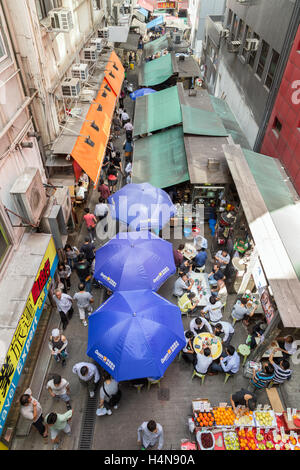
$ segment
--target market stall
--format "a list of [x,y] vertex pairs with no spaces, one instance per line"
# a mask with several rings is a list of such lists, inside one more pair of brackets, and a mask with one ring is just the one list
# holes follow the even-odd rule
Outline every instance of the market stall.
[[191,434],[191,440],[183,440],[181,446],[182,450],[268,450],[300,450],[300,422],[297,410],[289,408],[282,413],[277,413],[268,405],[262,405],[258,404],[256,409],[252,412],[244,407],[238,406],[235,413],[232,407],[225,403],[220,403],[217,405],[212,405],[208,399],[199,398],[192,401],[192,417],[189,418],[188,423]]

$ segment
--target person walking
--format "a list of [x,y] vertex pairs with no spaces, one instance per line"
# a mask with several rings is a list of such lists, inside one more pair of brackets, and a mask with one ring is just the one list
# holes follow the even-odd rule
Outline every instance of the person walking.
[[104,377],[104,382],[100,390],[100,399],[99,406],[96,413],[100,417],[103,413],[103,408],[107,409],[105,414],[111,415],[112,413],[111,407],[118,409],[118,404],[120,400],[122,395],[119,386],[118,382],[113,379],[106,371]]
[[129,123],[130,118],[127,112],[126,113],[126,109],[124,109],[121,115],[122,126],[124,127],[124,126],[128,121]]
[[73,270],[76,262],[77,262],[77,259],[79,252],[78,248],[74,246],[73,247],[69,244],[66,244],[64,249],[67,262],[67,263],[70,267],[72,271]]
[[71,284],[70,278],[71,274],[71,268],[67,263],[66,265],[62,263],[58,265],[58,273],[60,280],[64,286],[64,293],[67,293],[68,290],[70,290]]
[[110,191],[108,186],[104,183],[104,179],[101,178],[99,182],[98,191],[100,193],[100,197],[105,201],[103,202],[107,202],[107,200],[110,195]]
[[24,418],[32,421],[32,424],[43,438],[45,445],[47,442],[48,432],[43,419],[42,408],[39,402],[32,396],[32,392],[29,387],[21,396],[19,402],[20,400],[20,413]]
[[113,164],[110,164],[110,165],[107,171],[107,176],[109,188],[111,194],[114,193],[114,187],[117,185],[118,181],[118,171]]
[[50,395],[54,398],[60,399],[66,403],[67,410],[73,409],[72,408],[70,402],[70,389],[69,382],[64,378],[57,374],[54,374],[52,378],[48,382],[46,386],[47,389]]
[[85,284],[81,282],[78,286],[79,292],[75,293],[74,297],[73,298],[77,303],[79,314],[80,319],[85,327],[87,326],[86,315],[90,315],[92,311],[92,304],[94,300],[92,296],[89,292],[85,291]]
[[100,379],[100,375],[97,366],[91,363],[81,362],[74,365],[71,371],[78,376],[80,382],[87,385],[90,397],[93,398],[97,387],[97,383],[98,383]]
[[78,254],[78,260],[76,264],[75,265],[75,269],[78,276],[80,282],[85,284],[85,290],[89,292],[90,292],[91,288],[91,281],[92,277],[91,272],[91,264],[85,257],[83,253]]
[[61,414],[53,412],[49,413],[45,418],[45,420],[50,430],[51,441],[53,444],[53,450],[58,450],[60,441],[58,436],[62,430],[66,435],[71,435],[71,431],[70,422],[73,414],[73,410],[68,410],[65,414]]
[[63,330],[65,330],[68,324],[70,319],[72,318],[73,312],[72,301],[73,301],[72,297],[67,294],[63,293],[60,289],[56,289],[53,298],[56,304],[62,322],[63,328]]
[[157,450],[161,450],[164,442],[163,431],[161,424],[157,423],[153,420],[142,423],[139,427],[137,432],[138,434],[138,444],[142,444],[142,451],[147,449],[152,448],[158,443]]
[[66,366],[66,359],[68,356],[67,350],[66,350],[68,343],[67,338],[63,335],[61,335],[59,329],[56,328],[52,330],[52,333],[49,339],[49,348],[51,352],[51,354],[54,358],[56,362],[62,362],[62,366]]
[[95,257],[95,251],[94,253],[95,247],[95,246],[89,239],[89,237],[85,237],[85,240],[83,245],[81,246],[80,251],[82,253],[83,253],[86,259],[89,263],[91,265]]
[[85,213],[84,218],[88,232],[89,232],[91,244],[92,243],[96,240],[96,228],[97,220],[94,214],[90,213],[90,209],[88,208],[86,208],[84,209]]

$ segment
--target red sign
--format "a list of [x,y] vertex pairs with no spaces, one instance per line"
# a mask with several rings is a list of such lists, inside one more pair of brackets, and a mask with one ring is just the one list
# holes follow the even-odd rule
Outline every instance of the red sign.
[[48,258],[45,263],[43,268],[41,270],[38,278],[35,282],[32,289],[32,294],[33,300],[35,305],[40,295],[48,280],[50,276],[50,263],[49,258]]
[[175,1],[171,1],[169,2],[157,2],[157,9],[175,9],[176,7],[176,3]]

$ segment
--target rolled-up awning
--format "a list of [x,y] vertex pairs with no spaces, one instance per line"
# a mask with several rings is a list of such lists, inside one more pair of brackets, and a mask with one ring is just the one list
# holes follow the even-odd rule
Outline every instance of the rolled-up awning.
[[177,86],[174,86],[158,92],[141,97],[136,100],[134,123],[134,134],[135,136],[149,133],[158,130],[167,128],[182,123],[182,117],[178,93]]
[[137,183],[148,182],[157,187],[163,188],[189,180],[189,175],[184,143],[182,127],[175,127],[148,137],[142,138],[135,142],[133,157],[132,183]]
[[74,159],[87,174],[96,185],[98,181],[107,144],[110,133],[111,123],[118,95],[119,95],[124,77],[124,69],[120,61],[113,51],[105,68],[106,73],[96,98],[90,106],[81,129],[71,154]]

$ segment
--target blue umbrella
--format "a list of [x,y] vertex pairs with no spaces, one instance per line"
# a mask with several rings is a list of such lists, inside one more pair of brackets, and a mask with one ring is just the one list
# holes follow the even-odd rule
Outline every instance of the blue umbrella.
[[136,98],[141,97],[145,95],[151,94],[156,92],[157,91],[150,88],[141,88],[137,90],[136,91],[131,93],[130,96],[130,97],[132,100],[136,100]]
[[113,291],[138,290],[143,289],[158,290],[168,277],[176,272],[173,253],[173,248],[172,244],[147,231],[140,232],[123,232],[119,233],[96,252],[96,260],[94,277],[104,285]]
[[157,188],[148,183],[136,184],[132,183],[126,185],[114,194],[108,198],[112,216],[117,219],[128,225],[131,230],[137,230],[160,229],[176,214],[176,207],[174,206],[170,197],[166,192],[159,188]]
[[89,325],[87,355],[92,358],[111,374],[114,379],[118,381],[149,377],[161,377],[179,352],[186,344],[181,316],[179,308],[150,290],[143,290],[139,291],[131,291],[117,292],[95,311],[89,318]]

